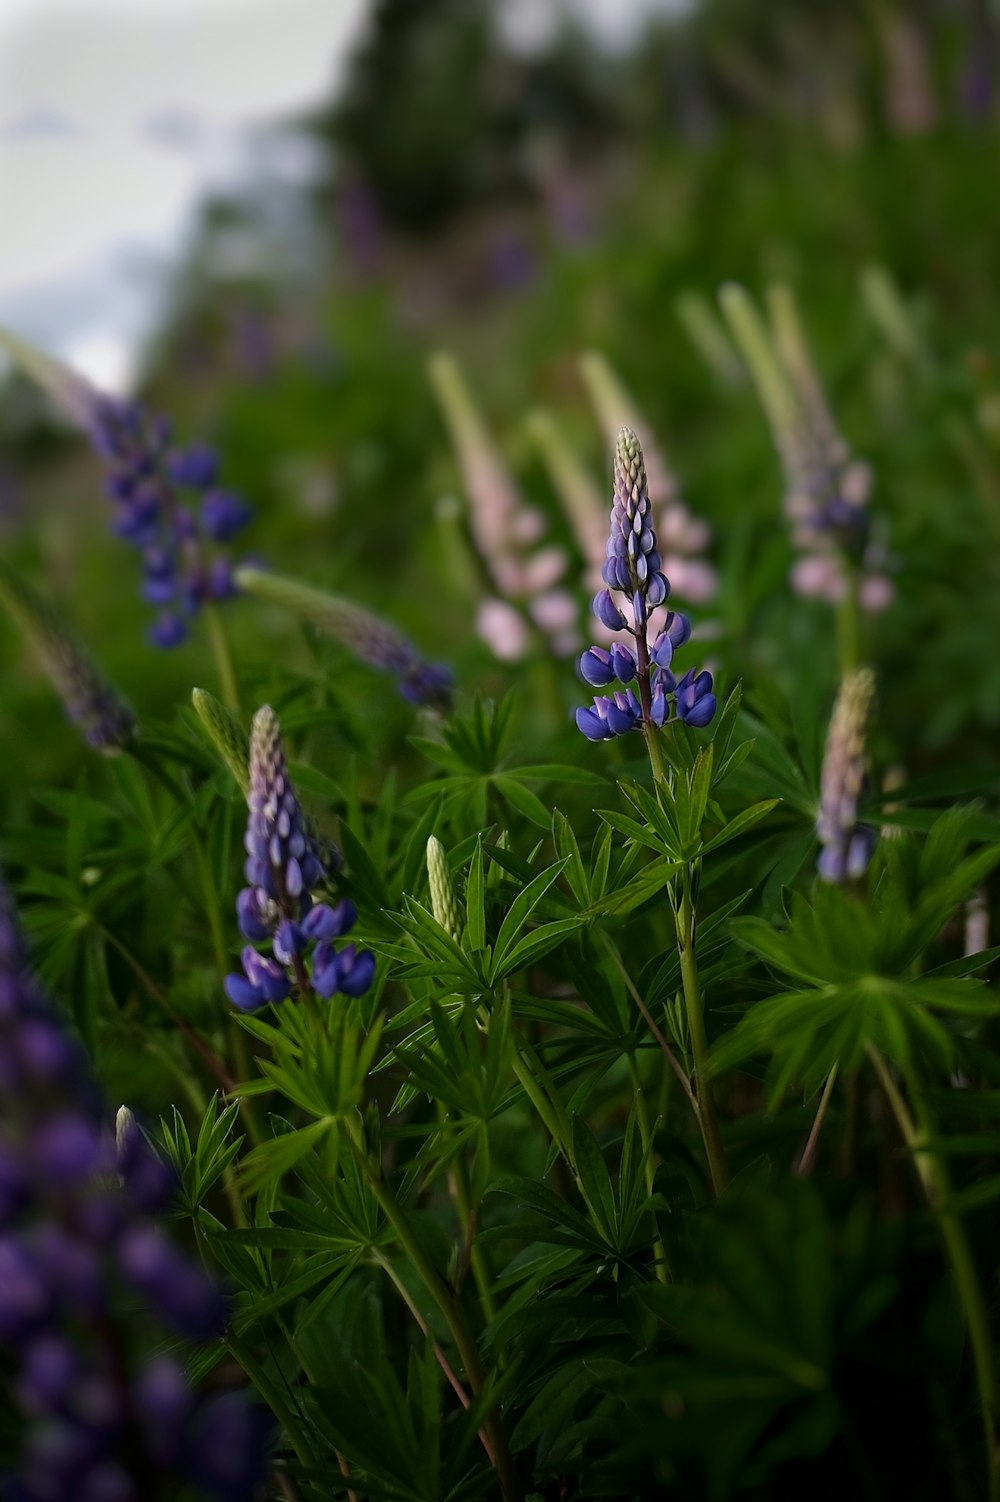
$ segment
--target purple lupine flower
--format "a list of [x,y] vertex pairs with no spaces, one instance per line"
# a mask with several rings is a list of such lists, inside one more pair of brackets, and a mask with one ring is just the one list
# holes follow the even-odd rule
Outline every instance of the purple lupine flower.
[[211,555],[211,546],[229,543],[251,519],[251,510],[242,499],[216,486],[218,461],[214,450],[204,444],[182,449],[172,445],[169,424],[134,403],[102,395],[94,395],[87,423],[92,443],[108,468],[106,491],[115,508],[113,530],[141,553],[143,562],[142,596],[158,613],[147,634],[155,645],[169,649],[186,639],[191,620],[206,600],[222,600],[234,593],[230,561],[222,555]]
[[[174,1180],[127,1110],[118,1113],[116,1142],[82,1050],[66,1031],[29,970],[9,896],[0,884],[0,1357],[8,1399],[18,1416],[16,1449],[6,1451],[0,1491],[14,1502],[54,1502],[64,1500],[131,1502],[150,1494],[150,1476],[159,1477],[158,1495],[187,1495],[191,1486],[215,1502],[248,1502],[265,1472],[267,1423],[238,1393],[204,1400],[189,1383],[179,1361],[149,1354],[150,1343],[169,1333],[201,1342],[217,1339],[225,1321],[225,1304],[210,1278],[145,1217],[146,1208],[170,1199]],[[221,1463],[215,1449],[223,1438],[239,1439],[241,1455]]]
[[790,576],[793,589],[801,595],[839,604],[854,586],[861,608],[874,612],[885,609],[895,595],[888,572],[889,556],[885,540],[873,525],[869,503],[873,480],[870,465],[854,456],[835,422],[791,292],[787,287],[774,286],[769,291],[770,329],[741,288],[729,285],[719,295],[759,391],[786,483],[784,507],[797,557]]
[[[339,854],[317,838],[304,816],[288,774],[278,717],[268,705],[256,712],[251,728],[245,874],[248,884],[237,896],[236,909],[240,932],[251,941],[242,951],[243,972],[227,975],[224,988],[234,1007],[248,1012],[285,1000],[296,986],[300,991],[310,987],[322,997],[363,994],[374,976],[374,958],[368,950],[356,955],[353,944],[338,952],[332,942],[350,932],[357,918],[355,904],[345,899],[334,905],[314,901],[313,892],[327,883],[339,867]],[[256,946],[270,942],[271,955],[261,954]]]
[[[672,698],[677,719],[699,729],[709,724],[717,708],[711,672],[689,670],[678,683],[671,669],[674,651],[685,644],[691,633],[690,621],[679,612],[668,611],[664,625],[650,643],[650,613],[670,595],[670,584],[662,570],[650,508],[642,449],[634,432],[623,427],[616,446],[614,496],[603,574],[606,587],[594,596],[592,613],[608,630],[630,629],[635,647],[614,641],[609,650],[593,645],[579,659],[579,675],[594,687],[635,681],[635,689],[594,698],[593,704],[576,710],[576,725],[587,738],[598,742],[637,729],[659,729],[670,719]],[[619,591],[631,606],[632,624],[613,597]]]
[[875,686],[874,675],[870,668],[857,668],[848,673],[841,683],[828,732],[821,774],[821,800],[815,828],[822,846],[818,864],[820,875],[828,881],[839,883],[862,877],[871,858],[875,844],[875,831],[858,823],[858,805],[866,774],[865,730]]
[[532,645],[532,623],[544,636],[553,654],[560,657],[571,656],[579,644],[577,609],[571,595],[562,585],[570,561],[563,547],[544,543],[545,519],[536,509],[528,505],[489,433],[455,358],[441,351],[429,361],[429,376],[450,434],[469,507],[470,542],[491,588],[476,612],[476,631],[498,657],[512,662],[528,655]]

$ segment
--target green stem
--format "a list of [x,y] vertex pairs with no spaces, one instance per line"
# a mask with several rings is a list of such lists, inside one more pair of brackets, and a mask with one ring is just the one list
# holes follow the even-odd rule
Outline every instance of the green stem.
[[858,596],[858,581],[856,571],[846,564],[847,584],[844,597],[838,604],[836,617],[837,629],[838,664],[841,677],[858,665],[860,658],[860,620]]
[[487,1322],[492,1322],[496,1316],[496,1308],[492,1293],[491,1282],[481,1247],[475,1239],[477,1207],[473,1204],[471,1187],[464,1159],[460,1152],[453,1161],[450,1176],[456,1208],[462,1228],[464,1240],[483,1315]]
[[[653,1159],[653,1146],[644,1089],[637,1064],[635,1051],[630,1049],[627,1055],[628,1064],[633,1090],[637,1119],[644,1152],[644,1175],[648,1194],[652,1198],[654,1192],[655,1166]],[[670,1280],[669,1269],[666,1252],[661,1236],[657,1230],[654,1246],[655,1272],[658,1280],[666,1285]]]
[[682,895],[676,914],[676,928],[687,1020],[692,1050],[696,1094],[699,1107],[699,1118],[714,1191],[717,1197],[727,1185],[729,1176],[713,1103],[708,1065],[708,1047],[695,951],[695,918],[692,892],[690,864],[685,864],[682,874]]
[[218,607],[207,603],[203,608],[203,617],[206,623],[212,652],[218,672],[223,701],[227,707],[235,712],[239,712],[240,706],[239,690],[227,634]]
[[[444,1375],[464,1408],[470,1410],[471,1400],[454,1371],[440,1345],[434,1337],[427,1322],[399,1274],[387,1256],[376,1248],[373,1252],[374,1259],[390,1279],[425,1338],[431,1341],[436,1359]],[[484,1427],[478,1430],[480,1441],[491,1464],[496,1468],[497,1460],[489,1435]]]
[[532,1046],[523,1036],[515,1034],[515,1051],[512,1065],[515,1075],[576,1178],[576,1168],[572,1145],[572,1127],[562,1102],[554,1088],[548,1086],[547,1072]]
[[604,932],[600,932],[600,936],[617,968],[622,976],[628,990],[655,1040],[681,1085],[685,1095],[697,1116],[699,1112],[698,1102],[687,1074],[652,1015],[613,943]]
[[940,1229],[958,1295],[965,1315],[979,1395],[987,1457],[990,1502],[999,1502],[1000,1485],[994,1417],[997,1409],[997,1383],[987,1307],[963,1223],[952,1207],[950,1178],[943,1158],[927,1145],[934,1137],[934,1124],[920,1089],[915,1068],[907,1070],[907,1085],[913,1108],[912,1115],[881,1052],[869,1042],[866,1049],[888,1100]]
[[[383,1174],[380,1165],[374,1163],[357,1139],[355,1126],[349,1140],[359,1166],[366,1177],[376,1199],[409,1259],[412,1266],[445,1320],[465,1368],[467,1379],[474,1396],[478,1396],[487,1381],[475,1341],[461,1308],[426,1254]],[[484,1417],[484,1426],[494,1454],[497,1472],[506,1502],[519,1502],[523,1495],[499,1412],[494,1408]]]
[[827,1113],[838,1072],[839,1060],[836,1060],[830,1070],[823,1089],[810,1133],[796,1168],[796,1173],[802,1177],[807,1177],[811,1170],[822,1127]]
[[320,1468],[318,1458],[301,1427],[298,1415],[294,1413],[277,1386],[268,1376],[253,1350],[231,1331],[226,1338],[226,1344],[236,1360],[281,1424],[300,1462],[307,1471],[316,1471]]

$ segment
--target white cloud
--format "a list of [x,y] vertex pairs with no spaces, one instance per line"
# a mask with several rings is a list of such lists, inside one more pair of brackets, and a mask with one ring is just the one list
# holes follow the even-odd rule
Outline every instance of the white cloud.
[[[244,177],[254,142],[250,127],[300,111],[329,96],[368,11],[368,0],[0,0],[0,198],[4,229],[0,239],[0,318],[66,357],[73,353],[94,379],[126,376],[134,347],[156,310],[147,269],[177,257],[205,189]],[[137,298],[133,266],[137,259],[147,267],[146,285]],[[281,154],[270,153],[269,169],[281,171]],[[79,294],[84,287],[93,295],[84,309]]]

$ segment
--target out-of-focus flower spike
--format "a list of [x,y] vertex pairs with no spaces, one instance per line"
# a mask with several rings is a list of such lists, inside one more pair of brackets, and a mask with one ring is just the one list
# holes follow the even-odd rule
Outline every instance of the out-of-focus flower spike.
[[426,858],[432,909],[435,919],[456,942],[460,942],[463,926],[462,908],[455,889],[445,850],[440,841],[433,835],[427,839]]
[[528,430],[535,441],[583,557],[592,568],[595,564],[599,575],[607,534],[607,508],[603,493],[576,455],[557,422],[549,412],[539,409],[528,416]]
[[650,423],[633,396],[604,355],[594,350],[581,355],[579,367],[607,444],[614,447],[621,429],[628,428],[635,432],[640,443],[644,460],[649,498],[655,507],[674,499],[677,492],[676,481],[657,442]]
[[232,774],[244,796],[248,795],[250,787],[249,763],[249,737],[233,713],[208,691],[196,687],[191,693],[193,707],[221,758]]
[[691,288],[680,294],[675,301],[675,312],[690,341],[723,389],[735,389],[745,385],[747,376],[744,364],[707,297]]
[[68,715],[80,728],[91,747],[108,755],[117,754],[133,739],[136,726],[131,710],[107,681],[70,627],[30,584],[0,559],[0,601],[33,646],[44,669],[62,700]]
[[816,828],[822,847],[819,862],[820,874],[829,881],[841,882],[862,875],[874,847],[874,833],[857,823],[858,804],[866,772],[866,729],[875,689],[875,675],[869,667],[852,669],[842,680],[828,731],[821,775],[821,796]]
[[922,334],[905,301],[897,284],[884,264],[870,263],[862,268],[860,275],[860,287],[862,300],[872,321],[890,349],[905,363],[922,372],[929,371],[933,361]]
[[503,460],[496,449],[454,357],[443,350],[432,356],[428,364],[429,378],[446,423],[471,506],[471,522],[474,539],[484,558],[491,567],[507,553],[515,517],[522,505],[520,493]]
[[846,448],[836,426],[826,395],[811,354],[794,295],[790,287],[784,284],[772,284],[767,290],[767,303],[776,352],[795,388],[802,411],[802,418],[809,427],[815,443],[830,455]]
[[766,324],[745,289],[734,283],[725,283],[719,291],[719,302],[731,331],[750,372],[780,452],[784,453],[795,432],[799,414],[794,392],[779,359]]
[[451,702],[452,675],[445,666],[425,662],[405,636],[392,624],[350,599],[329,593],[296,580],[255,568],[245,567],[236,571],[236,582],[246,593],[285,609],[341,643],[367,664],[395,674],[404,697],[413,702],[447,710]]
[[496,654],[498,640],[509,659],[526,655],[532,645],[528,619],[541,629],[554,655],[567,656],[579,643],[575,623],[571,629],[561,622],[554,629],[549,623],[553,612],[538,598],[550,594],[565,574],[568,560],[563,548],[549,544],[538,547],[545,537],[545,519],[537,510],[527,505],[509,469],[489,433],[454,357],[440,352],[429,361],[429,377],[453,445],[469,507],[469,533],[487,582],[482,594],[521,616],[523,630],[496,631],[492,614],[477,616],[477,631]]

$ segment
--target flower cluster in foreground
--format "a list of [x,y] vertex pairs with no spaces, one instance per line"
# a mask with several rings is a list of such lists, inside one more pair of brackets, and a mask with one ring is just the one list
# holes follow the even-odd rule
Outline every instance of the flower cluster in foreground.
[[188,1260],[147,1218],[173,1195],[172,1176],[133,1122],[123,1117],[117,1146],[81,1048],[70,1037],[28,969],[9,897],[0,886],[0,1349],[5,1382],[19,1417],[19,1452],[0,1481],[0,1493],[15,1502],[132,1502],[170,1498],[189,1487],[218,1502],[248,1500],[264,1470],[267,1432],[259,1411],[232,1392],[201,1401],[173,1355],[151,1352],[135,1333],[150,1326],[199,1343],[218,1337],[226,1314],[220,1295],[201,1268]]
[[[615,641],[609,651],[594,645],[582,655],[579,665],[581,676],[594,687],[636,683],[609,696],[596,696],[592,706],[576,710],[576,725],[588,739],[599,741],[645,727],[661,727],[672,717],[700,729],[711,722],[717,707],[711,672],[690,669],[678,680],[672,670],[673,655],[691,636],[689,619],[677,612],[668,612],[664,627],[649,641],[650,613],[667,600],[671,586],[662,570],[652,518],[642,451],[634,431],[623,427],[617,440],[614,471],[614,495],[603,575],[606,586],[593,598],[593,614],[610,631],[630,630],[635,642],[634,648]],[[613,591],[621,592],[631,607],[631,623],[615,601]]]
[[[338,861],[334,851],[324,850],[308,827],[288,774],[278,718],[270,706],[263,706],[254,716],[250,740],[246,878],[249,884],[239,894],[236,907],[241,932],[250,942],[242,952],[243,971],[226,977],[228,999],[243,1012],[286,1000],[295,986],[327,998],[336,994],[359,996],[369,988],[374,974],[374,955],[349,943],[338,949],[334,943],[352,930],[357,914],[353,903],[345,899],[333,905],[315,901],[311,893],[324,884]],[[263,955],[257,946],[268,944],[272,953]]]
[[184,449],[173,446],[168,421],[146,413],[139,404],[102,395],[93,399],[88,426],[92,443],[108,467],[107,492],[115,507],[114,530],[141,553],[144,567],[143,597],[159,612],[149,634],[155,646],[174,647],[187,637],[190,620],[205,602],[226,599],[235,593],[231,560],[217,547],[231,541],[250,520],[251,510],[241,498],[219,487],[217,455],[203,444]]

